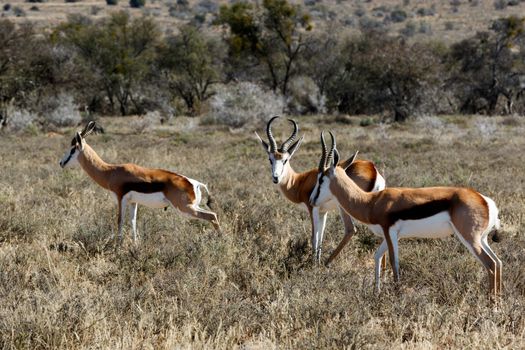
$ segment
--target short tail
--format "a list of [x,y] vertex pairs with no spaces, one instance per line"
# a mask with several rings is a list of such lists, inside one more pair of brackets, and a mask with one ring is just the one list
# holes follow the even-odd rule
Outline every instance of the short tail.
[[495,222],[494,224],[494,228],[492,232],[492,236],[491,239],[492,241],[497,243],[502,241],[503,237],[502,236],[499,232],[501,225],[499,218],[499,212],[496,212]]

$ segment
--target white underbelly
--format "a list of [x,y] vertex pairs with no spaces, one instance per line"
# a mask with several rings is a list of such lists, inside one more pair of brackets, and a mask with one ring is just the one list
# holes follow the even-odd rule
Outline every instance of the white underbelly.
[[[454,234],[449,213],[447,212],[442,212],[423,219],[413,220],[398,220],[390,229],[391,232],[397,233],[398,238],[443,238],[451,236]],[[371,231],[378,237],[384,237],[383,230],[380,225],[368,225]]]
[[147,193],[143,193],[131,191],[125,196],[128,203],[137,203],[148,207],[155,208],[162,208],[167,207],[170,203],[162,192]]

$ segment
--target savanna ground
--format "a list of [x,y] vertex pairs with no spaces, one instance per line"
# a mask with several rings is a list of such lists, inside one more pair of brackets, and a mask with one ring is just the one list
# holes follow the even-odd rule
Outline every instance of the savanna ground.
[[[64,129],[57,133],[33,133],[0,136],[0,347],[5,348],[147,348],[262,348],[525,348],[525,269],[523,263],[525,248],[525,202],[523,164],[525,160],[525,121],[520,118],[456,117],[429,117],[399,125],[377,125],[362,126],[336,123],[334,118],[298,118],[305,141],[291,162],[297,171],[316,166],[320,152],[318,138],[320,129],[335,129],[342,157],[360,149],[360,158],[374,160],[390,186],[469,185],[494,199],[499,206],[504,241],[490,244],[503,262],[504,294],[496,307],[488,300],[486,272],[455,238],[438,241],[410,240],[400,243],[402,286],[395,288],[390,273],[379,296],[373,293],[373,252],[378,243],[363,226],[330,268],[313,266],[310,260],[310,225],[304,210],[285,201],[271,181],[268,160],[250,130],[235,132],[209,126],[199,126],[195,119],[173,118],[168,125],[155,125],[139,135],[128,118],[101,119],[107,134],[89,136],[88,143],[108,162],[135,162],[146,166],[169,168],[209,184],[219,206],[223,234],[216,233],[209,224],[180,218],[175,212],[139,207],[138,226],[141,239],[137,247],[131,242],[128,222],[122,247],[107,241],[116,228],[116,206],[109,194],[93,183],[81,169],[63,170],[57,165],[72,138],[74,129]],[[324,245],[324,259],[342,237],[342,225],[335,212],[329,216]],[[284,123],[275,126],[277,139],[288,136],[289,125]]]

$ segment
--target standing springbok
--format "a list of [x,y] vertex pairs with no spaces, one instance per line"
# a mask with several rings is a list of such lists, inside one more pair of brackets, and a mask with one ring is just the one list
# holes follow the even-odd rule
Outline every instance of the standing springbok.
[[499,228],[498,210],[493,200],[469,188],[447,187],[407,188],[387,188],[383,191],[372,193],[363,191],[345,172],[345,166],[338,163],[339,157],[334,136],[330,131],[332,145],[328,159],[323,134],[320,135],[323,149],[321,160],[324,166],[310,200],[312,206],[322,202],[326,198],[335,197],[340,206],[355,219],[367,225],[374,234],[385,238],[375,254],[375,276],[376,290],[380,289],[380,266],[379,261],[387,248],[396,283],[399,279],[398,238],[444,238],[455,234],[473,255],[481,262],[488,272],[491,292],[498,296],[502,291],[502,263],[489,246],[487,240],[488,233]]
[[86,143],[85,138],[98,127],[92,120],[81,132],[77,132],[71,143],[70,147],[60,162],[60,167],[65,168],[79,164],[90,177],[98,184],[112,193],[117,200],[118,206],[118,230],[119,240],[122,241],[122,228],[127,205],[131,204],[130,211],[134,243],[137,239],[136,220],[138,203],[153,208],[165,208],[171,205],[185,215],[191,217],[208,221],[212,223],[216,230],[220,230],[219,222],[216,213],[201,208],[202,191],[207,192],[209,205],[211,199],[206,185],[190,178],[166,170],[145,168],[134,164],[110,164],[103,161],[91,147]]
[[[268,138],[268,144],[255,132],[263,148],[268,154],[272,173],[272,179],[287,199],[296,204],[303,204],[309,212],[312,228],[312,234],[311,238],[314,260],[320,263],[321,255],[321,248],[326,221],[327,213],[337,208],[337,202],[332,198],[328,197],[314,205],[310,205],[309,198],[314,188],[319,170],[315,169],[300,173],[295,173],[290,164],[290,160],[301,144],[303,137],[296,141],[298,130],[297,122],[289,118],[294,128],[290,137],[278,148],[277,143],[272,133],[272,124],[279,116],[274,116],[267,124],[266,131]],[[385,188],[385,181],[371,161],[356,161],[350,164],[351,159],[341,163],[347,169],[346,174],[365,191],[377,191]],[[345,229],[344,241],[348,242],[355,230],[351,217],[340,209],[340,213]],[[341,244],[332,254],[328,260],[327,264],[332,261],[342,247]]]

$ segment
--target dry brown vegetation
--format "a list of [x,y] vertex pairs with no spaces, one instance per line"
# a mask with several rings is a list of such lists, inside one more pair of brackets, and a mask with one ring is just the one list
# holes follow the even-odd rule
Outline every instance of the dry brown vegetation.
[[[268,161],[250,131],[232,133],[223,129],[196,125],[195,119],[175,119],[167,126],[154,125],[138,135],[127,117],[100,121],[108,133],[89,137],[88,142],[106,161],[135,162],[146,166],[172,169],[208,183],[221,208],[222,236],[205,223],[183,219],[172,210],[139,209],[138,224],[141,241],[137,247],[130,240],[130,225],[122,248],[107,241],[116,228],[116,208],[108,193],[99,188],[79,169],[63,171],[57,165],[73,134],[73,129],[64,129],[58,134],[0,135],[0,157],[3,166],[0,177],[0,348],[150,348],[265,348],[523,348],[525,344],[525,270],[522,265],[525,248],[524,138],[525,124],[520,118],[454,117],[429,117],[398,125],[373,125],[362,127],[311,117],[298,119],[305,141],[292,162],[297,171],[315,166],[319,153],[318,137],[320,129],[335,129],[342,157],[359,148],[361,158],[375,160],[390,186],[469,185],[492,197],[499,206],[504,235],[503,243],[490,243],[503,262],[504,296],[495,307],[487,297],[486,272],[456,239],[438,241],[410,240],[400,243],[402,288],[395,289],[390,273],[380,296],[373,293],[373,252],[377,242],[363,226],[331,268],[311,266],[307,214],[286,201],[271,182]],[[324,258],[342,236],[342,225],[334,213],[329,217],[324,248]],[[278,138],[287,134],[288,129],[275,133]]]
[[[358,30],[360,20],[366,17],[374,21],[381,22],[395,10],[403,10],[407,15],[406,20],[399,22],[389,22],[388,26],[391,33],[397,33],[411,23],[416,29],[415,37],[420,38],[436,37],[445,42],[454,42],[469,37],[477,31],[486,30],[495,19],[523,13],[525,6],[525,2],[504,0],[496,1],[463,0],[447,1],[425,0],[390,0],[370,1],[352,0],[348,1],[332,0],[315,1],[291,0],[290,2],[302,5],[311,12],[316,25],[323,26],[328,23],[339,22],[350,32]],[[105,0],[81,0],[67,3],[63,0],[50,0],[34,3],[23,0],[9,0],[3,1],[21,9],[26,13],[18,18],[15,11],[5,11],[0,15],[20,23],[28,21],[44,28],[52,27],[67,20],[69,14],[81,14],[94,19],[99,19],[121,10],[129,11],[132,16],[139,16],[145,14],[152,16],[163,29],[170,31],[184,23],[193,20],[197,14],[207,25],[212,22],[218,7],[212,4],[229,4],[227,0],[187,0],[187,6],[178,5],[177,0],[147,0],[144,8],[138,9],[131,8],[128,0],[118,0],[117,6],[107,6]],[[514,4],[500,9],[495,8],[496,2]],[[429,28],[431,31],[419,32],[421,26]],[[38,7],[38,12],[30,9],[34,6]]]

